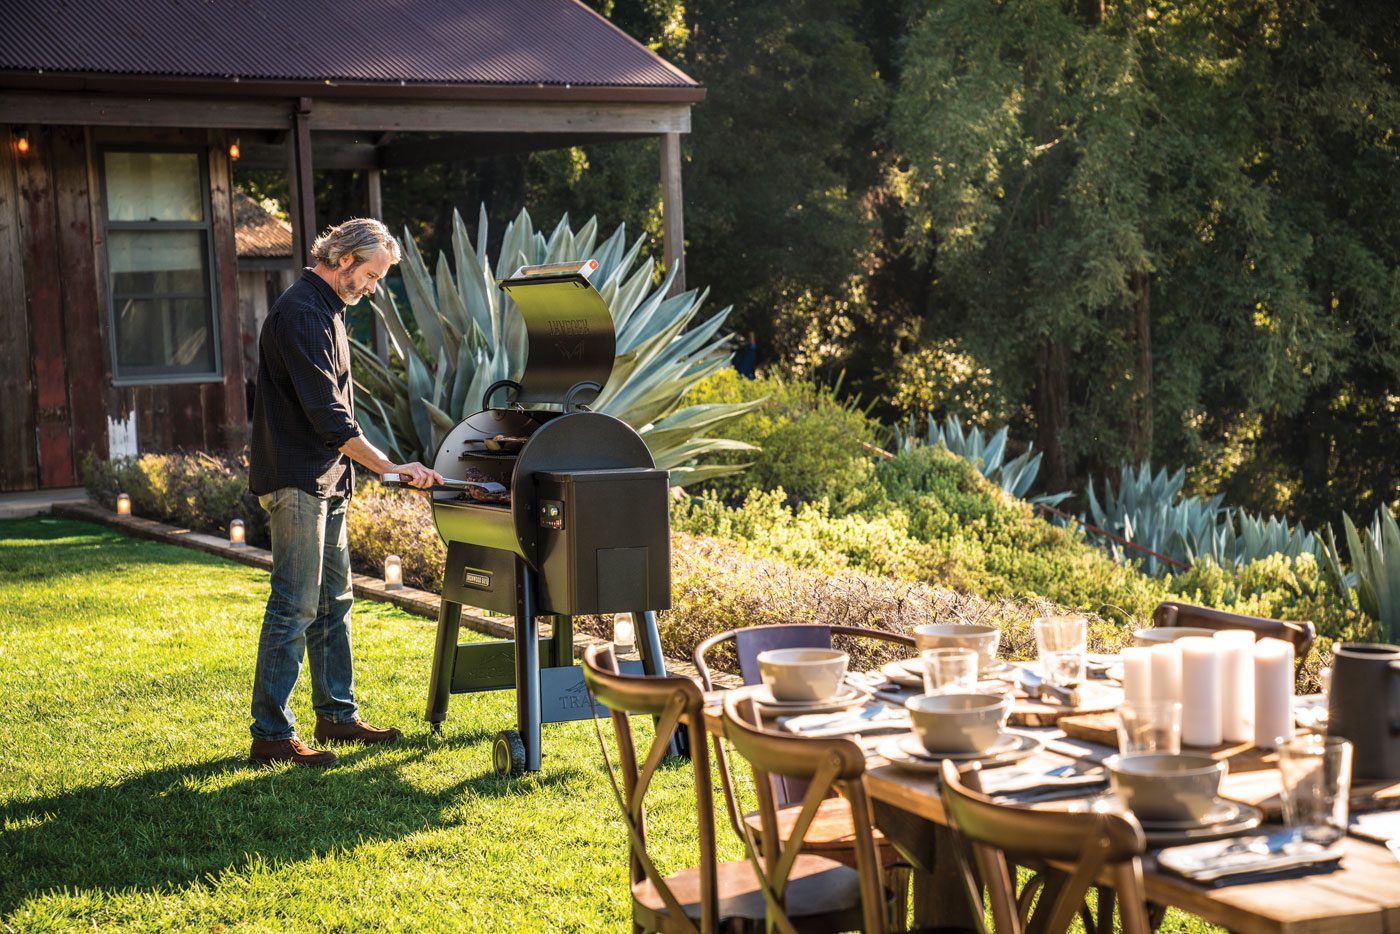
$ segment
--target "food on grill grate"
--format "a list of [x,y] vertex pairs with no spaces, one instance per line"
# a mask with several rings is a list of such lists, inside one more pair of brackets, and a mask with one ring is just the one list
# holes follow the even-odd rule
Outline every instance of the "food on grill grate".
[[504,492],[496,493],[490,492],[480,487],[469,487],[457,498],[479,502],[509,504],[511,500],[509,477],[499,480],[478,469],[468,467],[461,471],[463,480],[475,483],[503,483],[507,488]]

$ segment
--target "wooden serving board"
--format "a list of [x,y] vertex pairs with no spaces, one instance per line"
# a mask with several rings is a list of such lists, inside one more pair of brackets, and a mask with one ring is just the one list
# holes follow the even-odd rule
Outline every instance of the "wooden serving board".
[[1009,720],[1010,725],[1028,727],[1045,727],[1061,725],[1067,720],[1082,717],[1109,717],[1110,723],[1111,745],[1116,744],[1116,736],[1112,728],[1112,712],[1122,701],[1122,690],[1108,685],[1095,682],[1086,682],[1078,688],[1079,704],[1074,707],[1030,699],[1017,690]]

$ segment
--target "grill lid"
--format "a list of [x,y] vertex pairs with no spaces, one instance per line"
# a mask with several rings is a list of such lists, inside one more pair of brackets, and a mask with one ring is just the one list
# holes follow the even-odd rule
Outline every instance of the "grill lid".
[[[610,311],[587,277],[597,268],[597,261],[589,260],[576,263],[521,267],[510,277],[499,281],[499,287],[513,298],[521,313],[527,330],[527,357],[516,399],[520,404],[569,402],[584,403],[592,401],[605,386],[612,371],[616,350],[616,336]],[[592,382],[598,388],[579,391],[568,397],[572,387]]]

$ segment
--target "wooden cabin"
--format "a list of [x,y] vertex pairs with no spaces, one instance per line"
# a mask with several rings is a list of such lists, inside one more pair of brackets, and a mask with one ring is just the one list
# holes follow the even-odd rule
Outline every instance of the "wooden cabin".
[[[209,3],[200,0],[11,0],[0,36],[0,492],[77,485],[83,460],[176,449],[239,450],[248,436],[246,390],[260,298],[246,290],[267,287],[268,272],[247,261],[278,258],[289,272],[302,266],[318,227],[311,190],[316,166],[367,171],[372,213],[376,213],[380,170],[451,158],[645,137],[660,138],[666,264],[683,266],[679,141],[704,88],[576,0],[459,0],[409,5],[399,0]],[[290,256],[239,259],[230,149],[236,139],[245,154],[286,168],[292,191]]]

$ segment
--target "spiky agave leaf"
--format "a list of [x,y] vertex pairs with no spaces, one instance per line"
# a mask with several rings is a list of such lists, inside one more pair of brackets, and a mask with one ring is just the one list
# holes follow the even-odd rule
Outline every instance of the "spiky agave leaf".
[[624,224],[599,243],[596,217],[575,232],[565,215],[545,237],[524,210],[506,225],[500,253],[493,262],[486,254],[487,214],[481,205],[474,244],[460,216],[454,211],[452,255],[440,254],[433,274],[405,231],[403,275],[417,337],[411,334],[388,289],[370,304],[390,335],[393,364],[387,367],[363,344],[353,346],[363,400],[361,406],[383,446],[399,452],[398,456],[430,462],[441,439],[452,426],[482,406],[484,390],[498,380],[521,376],[528,347],[523,319],[513,301],[496,287],[496,279],[510,275],[518,266],[592,258],[600,264],[592,279],[609,310],[618,334],[618,355],[610,380],[592,407],[628,422],[642,434],[657,461],[672,471],[673,483],[689,483],[742,470],[746,465],[698,465],[698,460],[718,452],[751,449],[711,435],[729,421],[751,410],[755,404],[720,404],[677,411],[685,392],[729,363],[720,332],[728,308],[693,326],[709,292],[692,290],[667,298],[672,276],[655,285],[652,259],[637,263],[645,236],[629,242]]

